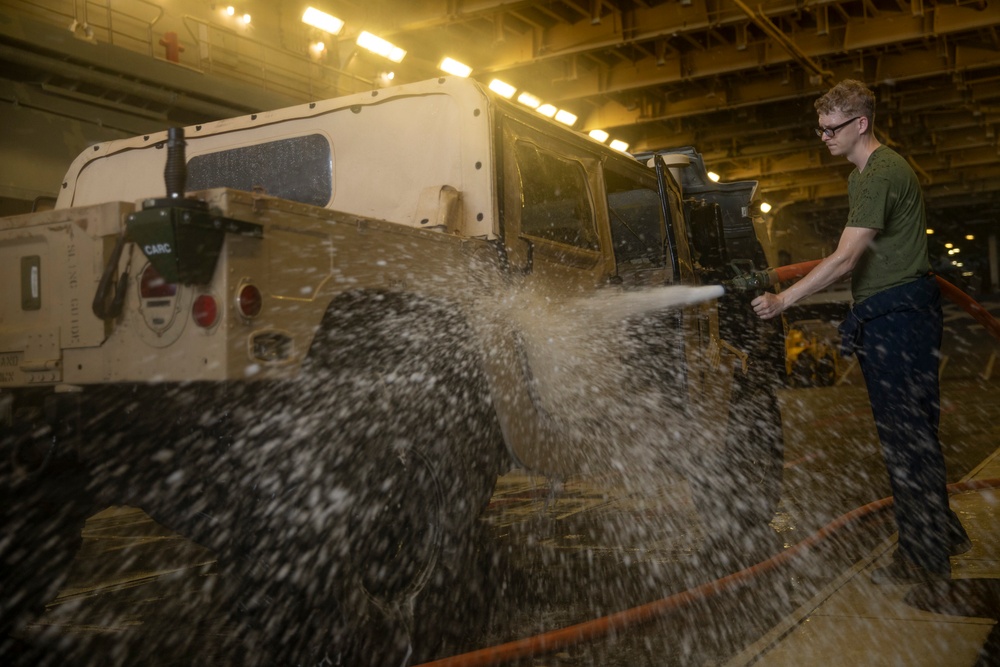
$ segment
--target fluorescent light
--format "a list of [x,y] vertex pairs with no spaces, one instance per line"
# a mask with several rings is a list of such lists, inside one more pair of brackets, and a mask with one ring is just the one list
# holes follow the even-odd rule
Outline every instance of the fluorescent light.
[[594,129],[596,130],[592,130],[588,133],[590,137],[602,143],[604,143],[609,138],[609,134],[605,131],[598,129]]
[[720,179],[720,175],[713,171],[709,171],[708,173],[707,171],[707,176],[710,180],[714,182],[718,182]]
[[356,43],[360,46],[374,53],[397,63],[401,62],[406,55],[406,51],[394,45],[389,42],[364,30],[357,38]]
[[334,35],[338,35],[344,27],[344,21],[331,15],[316,9],[312,7],[308,7],[302,17],[302,22]]
[[489,88],[503,97],[509,99],[513,96],[516,91],[515,87],[499,79],[493,79],[489,85]]
[[615,139],[608,145],[612,148],[621,152],[627,152],[629,144],[623,141]]
[[537,108],[536,111],[541,114],[547,117],[551,118],[555,115],[557,111],[556,107],[550,104],[546,103]]
[[251,16],[249,13],[245,13],[242,17],[242,21],[245,25],[249,25],[251,22]]
[[460,62],[449,57],[445,57],[439,65],[439,69],[459,77],[467,77],[471,74],[472,68]]
[[935,229],[929,228],[926,230],[926,234],[931,235],[935,233],[934,230]]
[[558,110],[555,115],[555,120],[564,124],[571,126],[577,121],[577,116],[565,110]]
[[759,210],[760,208],[761,213],[768,213],[772,208],[772,206],[767,202],[765,201],[760,203]]
[[944,247],[949,249],[954,247],[952,243],[949,242],[944,244]]
[[541,103],[540,99],[533,95],[527,92],[523,92],[518,96],[517,101],[520,103],[531,108],[535,109],[539,107]]
[[235,14],[235,7],[231,6],[227,6],[226,11],[227,15],[232,16],[236,15]]
[[974,235],[972,234],[967,234],[965,237],[965,239],[971,241],[975,239]]

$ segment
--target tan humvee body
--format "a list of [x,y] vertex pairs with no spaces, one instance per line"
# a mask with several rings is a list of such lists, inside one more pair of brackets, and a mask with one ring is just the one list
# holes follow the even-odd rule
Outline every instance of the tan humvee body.
[[[84,152],[71,166],[53,211],[0,219],[0,359],[0,397],[40,386],[55,392],[87,392],[120,383],[257,382],[292,377],[298,372],[330,301],[347,291],[392,291],[445,299],[462,311],[474,326],[506,445],[517,462],[542,472],[563,474],[619,462],[627,441],[596,406],[590,413],[595,429],[573,422],[588,394],[576,385],[593,381],[592,367],[552,362],[553,349],[522,335],[532,322],[590,295],[623,294],[642,285],[697,284],[677,182],[666,174],[674,248],[660,263],[640,257],[623,261],[614,254],[606,171],[656,189],[653,169],[497,99],[474,82],[449,78],[186,128],[189,197],[206,201],[213,216],[258,225],[260,236],[227,233],[210,281],[145,294],[142,279],[154,249],[128,242],[113,275],[129,274],[122,314],[101,319],[91,311],[95,293],[129,215],[164,192],[165,133],[100,144]],[[675,388],[700,407],[684,416],[665,406],[655,427],[670,448],[691,440],[722,442],[730,387],[740,352],[720,341],[715,303],[687,307],[682,319],[685,372]],[[511,164],[533,158],[542,166],[563,165],[579,176],[592,238],[580,243],[529,233],[523,207],[530,181]],[[201,295],[213,296],[219,315],[208,327],[194,323],[193,304]],[[262,294],[259,315],[247,316],[238,309],[238,294],[249,284]],[[275,153],[254,152],[270,145]]]

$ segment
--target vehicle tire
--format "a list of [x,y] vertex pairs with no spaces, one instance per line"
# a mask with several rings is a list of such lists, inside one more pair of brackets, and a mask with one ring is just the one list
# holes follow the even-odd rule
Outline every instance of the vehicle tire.
[[59,426],[48,425],[39,412],[38,418],[15,414],[15,423],[21,427],[17,433],[7,431],[0,440],[0,575],[0,639],[43,614],[45,604],[55,597],[65,580],[82,541],[82,528],[94,509],[94,503],[88,491],[89,477],[73,456],[69,454]]
[[730,513],[739,526],[757,526],[768,523],[774,516],[781,496],[783,465],[783,438],[779,405],[773,383],[749,375],[737,378],[730,406],[730,420],[725,455],[731,479],[728,486],[733,494],[743,496],[730,505]]
[[816,364],[816,359],[812,354],[803,352],[796,360],[792,368],[791,385],[796,388],[807,388],[815,386]]
[[741,557],[753,562],[757,555],[752,551],[769,549],[773,531],[769,531],[769,523],[775,515],[781,495],[783,468],[783,440],[779,405],[770,374],[751,366],[747,376],[737,371],[731,400],[726,442],[714,454],[706,457],[701,471],[691,483],[693,497],[710,544],[735,546]]
[[282,402],[289,405],[280,429],[258,428],[253,449],[265,452],[251,465],[256,497],[241,516],[241,544],[228,557],[240,582],[237,598],[251,643],[268,655],[269,664],[305,664],[398,665],[433,657],[469,624],[468,611],[484,605],[463,606],[481,589],[467,590],[464,574],[476,561],[476,521],[491,497],[502,459],[502,441],[471,329],[454,306],[406,295],[356,293],[334,302],[325,315],[299,382],[289,384]]
[[[769,524],[776,512],[781,495],[783,472],[783,437],[780,411],[776,390],[786,382],[786,364],[785,331],[780,317],[763,322],[754,312],[747,296],[728,292],[719,299],[720,337],[749,354],[749,365],[746,371],[736,370],[730,398],[727,435],[724,443],[705,458],[691,483],[693,498],[706,533],[708,550],[719,545],[718,554],[728,556],[716,562],[722,574],[754,562],[780,544]],[[757,270],[766,267],[767,263],[762,247],[756,242],[752,262]],[[793,370],[793,380],[799,376],[797,365]],[[812,355],[799,354],[799,361]]]
[[836,364],[835,360],[831,354],[827,354],[817,359],[815,372],[816,382],[816,386],[823,387],[827,387],[834,386],[836,382]]

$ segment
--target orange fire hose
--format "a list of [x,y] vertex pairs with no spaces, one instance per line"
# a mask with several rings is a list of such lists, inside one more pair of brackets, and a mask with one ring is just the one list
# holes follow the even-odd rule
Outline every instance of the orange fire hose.
[[[506,664],[513,661],[551,653],[560,649],[608,635],[618,629],[642,624],[681,609],[694,602],[709,599],[723,592],[734,590],[759,576],[775,569],[807,551],[852,523],[891,506],[893,502],[892,496],[862,506],[842,515],[799,543],[758,564],[674,595],[600,618],[519,640],[421,664],[415,667],[481,667]],[[968,480],[947,486],[949,494],[1000,488],[1000,478],[980,480]]]
[[[983,326],[996,339],[1000,342],[1000,322],[980,304],[963,291],[939,275],[935,275],[936,280],[943,295],[958,305]],[[759,287],[764,288],[803,277],[823,260],[813,260],[765,270],[756,276],[758,281],[750,285],[755,288]]]
[[803,277],[819,264],[823,260],[814,260],[810,261],[787,265],[773,269],[778,283]]
[[936,279],[943,295],[950,299],[961,307],[978,322],[983,325],[994,338],[1000,341],[1000,322],[994,317],[980,304],[954,285],[938,275]]

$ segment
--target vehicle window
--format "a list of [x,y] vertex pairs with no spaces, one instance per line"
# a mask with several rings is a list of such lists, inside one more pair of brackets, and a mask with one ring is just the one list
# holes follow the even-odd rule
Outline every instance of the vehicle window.
[[597,250],[599,246],[594,210],[590,199],[586,173],[582,164],[541,150],[536,145],[526,142],[516,142],[515,152],[522,193],[521,234],[569,245],[584,249]]
[[655,183],[641,183],[627,176],[606,169],[605,174],[609,211],[610,226],[615,258],[619,264],[627,262],[659,267],[666,265],[666,249],[664,241],[665,228],[662,218],[662,210]]
[[271,196],[317,206],[325,206],[332,198],[332,154],[329,142],[320,134],[283,139],[192,157],[188,163],[188,190],[195,190],[219,187],[226,187],[250,192],[259,187]]

